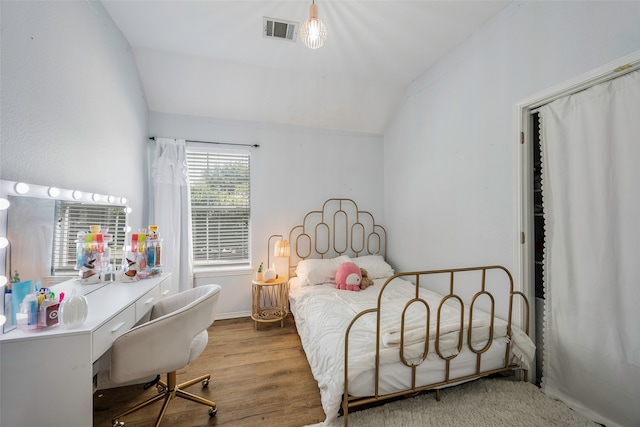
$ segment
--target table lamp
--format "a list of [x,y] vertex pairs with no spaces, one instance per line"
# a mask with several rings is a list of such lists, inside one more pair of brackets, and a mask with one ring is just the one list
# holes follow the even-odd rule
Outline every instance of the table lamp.
[[[290,245],[288,240],[284,240],[282,235],[271,235],[268,240],[268,260],[267,264],[270,268],[266,271],[273,271],[274,276],[273,279],[277,278],[275,263],[272,265],[270,265],[270,252],[271,244],[270,242],[273,237],[280,237],[280,240],[276,241],[274,248],[274,257],[289,257],[290,253]],[[265,281],[268,280],[266,272],[265,274]]]

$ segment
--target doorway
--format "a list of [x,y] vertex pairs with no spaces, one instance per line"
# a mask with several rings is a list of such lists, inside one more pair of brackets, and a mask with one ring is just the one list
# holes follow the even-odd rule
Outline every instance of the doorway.
[[516,125],[515,138],[518,142],[519,148],[515,153],[514,163],[515,167],[514,176],[516,180],[515,191],[516,209],[515,234],[520,237],[520,244],[516,247],[514,279],[520,283],[530,302],[530,316],[531,334],[535,339],[538,350],[536,354],[535,372],[530,375],[531,381],[539,382],[542,376],[542,356],[544,349],[542,334],[544,306],[544,273],[542,269],[545,239],[544,230],[543,187],[540,183],[541,170],[540,165],[539,122],[536,109],[559,98],[579,92],[595,85],[618,77],[640,68],[640,50],[610,63],[516,103],[514,112]]

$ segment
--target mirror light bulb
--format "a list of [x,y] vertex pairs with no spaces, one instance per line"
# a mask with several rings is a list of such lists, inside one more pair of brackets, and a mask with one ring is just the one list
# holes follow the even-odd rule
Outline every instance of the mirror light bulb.
[[72,193],[73,198],[76,200],[80,199],[83,195],[84,194],[80,191],[76,190]]
[[21,194],[26,194],[29,190],[29,185],[25,183],[18,183],[15,185],[15,189],[16,193]]
[[0,210],[5,210],[10,206],[10,202],[6,199],[4,198],[0,198]]
[[8,239],[4,237],[0,237],[0,250],[1,248],[5,248],[7,247],[9,243]]
[[60,195],[60,191],[58,188],[54,187],[50,187],[48,191],[49,196],[54,198]]
[[92,196],[92,200],[96,202],[98,202],[100,199],[100,195],[96,193],[95,192]]
[[0,276],[0,286],[4,286],[8,281],[7,277],[3,276]]

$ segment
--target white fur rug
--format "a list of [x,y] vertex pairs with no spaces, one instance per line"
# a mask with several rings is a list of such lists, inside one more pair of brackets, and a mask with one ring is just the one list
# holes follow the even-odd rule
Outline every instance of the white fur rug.
[[[509,427],[547,427],[551,426],[592,427],[600,425],[590,421],[572,410],[563,403],[549,398],[531,383],[506,379],[482,379],[441,390],[441,401],[436,401],[434,392],[420,396],[390,403],[377,407],[350,413],[348,419],[350,427],[411,427],[415,426],[464,427],[504,426]],[[326,427],[337,427],[345,425],[342,416]],[[309,427],[320,427],[326,424],[320,423]]]

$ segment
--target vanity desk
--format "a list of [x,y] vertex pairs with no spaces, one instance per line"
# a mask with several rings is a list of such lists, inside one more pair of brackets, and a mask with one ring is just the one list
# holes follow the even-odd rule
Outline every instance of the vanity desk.
[[114,340],[147,316],[154,304],[171,292],[170,273],[151,278],[127,283],[115,282],[93,285],[82,285],[75,279],[51,287],[58,294],[62,289],[66,298],[71,296],[72,287],[87,287],[84,293],[88,303],[88,316],[83,325],[75,329],[65,329],[59,324],[43,330],[31,331],[14,330],[0,336],[0,426],[91,426],[93,422],[93,410],[94,376],[98,373],[100,357],[109,350]]

